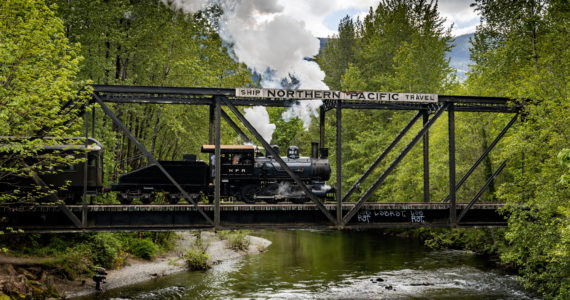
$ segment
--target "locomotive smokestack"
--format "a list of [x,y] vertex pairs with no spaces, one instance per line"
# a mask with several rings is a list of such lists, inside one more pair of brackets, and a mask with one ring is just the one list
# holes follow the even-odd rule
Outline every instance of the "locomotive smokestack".
[[319,158],[318,157],[319,143],[317,142],[312,142],[311,145],[311,157],[315,159]]

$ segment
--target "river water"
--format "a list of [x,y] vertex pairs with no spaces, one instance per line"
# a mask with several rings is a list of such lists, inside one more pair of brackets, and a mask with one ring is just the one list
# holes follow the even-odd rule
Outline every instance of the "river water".
[[518,284],[515,278],[494,268],[483,258],[469,252],[448,250],[444,251],[429,250],[418,240],[383,236],[373,232],[314,231],[302,230],[284,231],[263,231],[256,234],[274,242],[265,253],[222,263],[205,272],[187,272],[157,279],[147,283],[109,291],[92,297],[96,299],[161,299],[270,298],[373,299],[532,299],[531,295],[526,293]]

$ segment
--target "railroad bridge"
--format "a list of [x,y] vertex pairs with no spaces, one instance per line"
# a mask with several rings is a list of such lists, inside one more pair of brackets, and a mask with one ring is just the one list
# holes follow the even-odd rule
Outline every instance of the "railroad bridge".
[[[410,228],[426,226],[435,227],[473,227],[506,226],[506,221],[500,210],[505,204],[476,202],[495,178],[506,166],[507,161],[503,162],[472,198],[458,201],[456,193],[518,118],[522,103],[507,98],[435,95],[424,94],[306,91],[293,93],[281,90],[120,86],[94,85],[90,104],[96,104],[118,129],[124,133],[148,160],[150,164],[155,164],[191,204],[181,205],[90,205],[86,188],[81,205],[9,205],[0,205],[0,227],[36,232],[141,231],[166,231],[205,228],[227,229],[244,228],[329,228],[340,229],[363,228]],[[209,130],[209,143],[215,145],[215,184],[213,205],[197,203],[124,125],[108,106],[108,103],[168,104],[177,105],[206,105],[210,107]],[[310,101],[316,98],[324,99],[320,109],[320,144],[325,146],[325,114],[334,110],[336,117],[336,152],[341,154],[336,156],[336,197],[334,202],[322,202],[279,157],[269,144],[246,119],[237,107],[242,106],[258,106],[289,107],[299,101]],[[312,201],[305,204],[282,203],[278,204],[241,204],[220,202],[220,129],[222,118],[245,140],[250,140],[247,134],[221,109],[226,106],[251,134],[275,159]],[[364,172],[354,185],[346,191],[342,190],[342,111],[348,109],[404,110],[417,112],[384,150]],[[513,117],[463,176],[457,181],[455,158],[455,112],[512,113]],[[373,203],[373,194],[416,144],[423,143],[423,201],[411,203]],[[448,114],[449,154],[449,194],[443,201],[434,202],[429,197],[429,129],[444,112]],[[421,118],[423,125],[397,156],[356,202],[347,201]],[[85,112],[85,136],[89,136],[89,114]],[[92,111],[91,128],[94,136],[95,109]],[[67,106],[75,105],[71,101]]]

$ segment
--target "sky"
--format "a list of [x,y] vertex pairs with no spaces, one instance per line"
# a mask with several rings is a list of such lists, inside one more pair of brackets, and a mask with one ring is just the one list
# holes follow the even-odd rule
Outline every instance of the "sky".
[[[279,4],[285,8],[282,13],[305,23],[307,29],[316,37],[327,37],[337,33],[337,29],[340,19],[347,15],[349,15],[354,18],[358,16],[362,19],[368,12],[371,6],[375,8],[378,4],[379,0],[313,0],[309,1],[305,0],[279,0]],[[479,17],[469,5],[474,0],[439,0],[438,5],[441,16],[446,19],[445,25],[449,27],[453,24],[452,35],[455,36],[474,32],[476,27],[479,23]]]

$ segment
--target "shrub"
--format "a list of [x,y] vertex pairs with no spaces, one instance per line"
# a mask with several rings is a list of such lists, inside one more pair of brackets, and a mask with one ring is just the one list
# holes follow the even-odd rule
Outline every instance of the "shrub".
[[200,250],[194,249],[189,249],[184,256],[186,262],[189,269],[194,271],[197,270],[206,270],[210,268],[209,259],[208,255],[204,252]]
[[245,230],[238,230],[236,231],[219,231],[217,234],[220,239],[226,239],[228,242],[228,248],[235,250],[248,250],[250,242],[246,237],[249,231]]
[[91,240],[91,251],[93,255],[92,259],[94,264],[98,265],[105,268],[111,268],[117,257],[121,248],[122,248],[122,244],[117,238],[114,234],[108,233],[101,233],[93,236]]
[[144,239],[138,239],[133,241],[132,244],[129,249],[132,254],[140,258],[144,259],[149,260],[153,259],[156,255],[158,250],[158,246],[155,245],[150,239],[146,238]]

